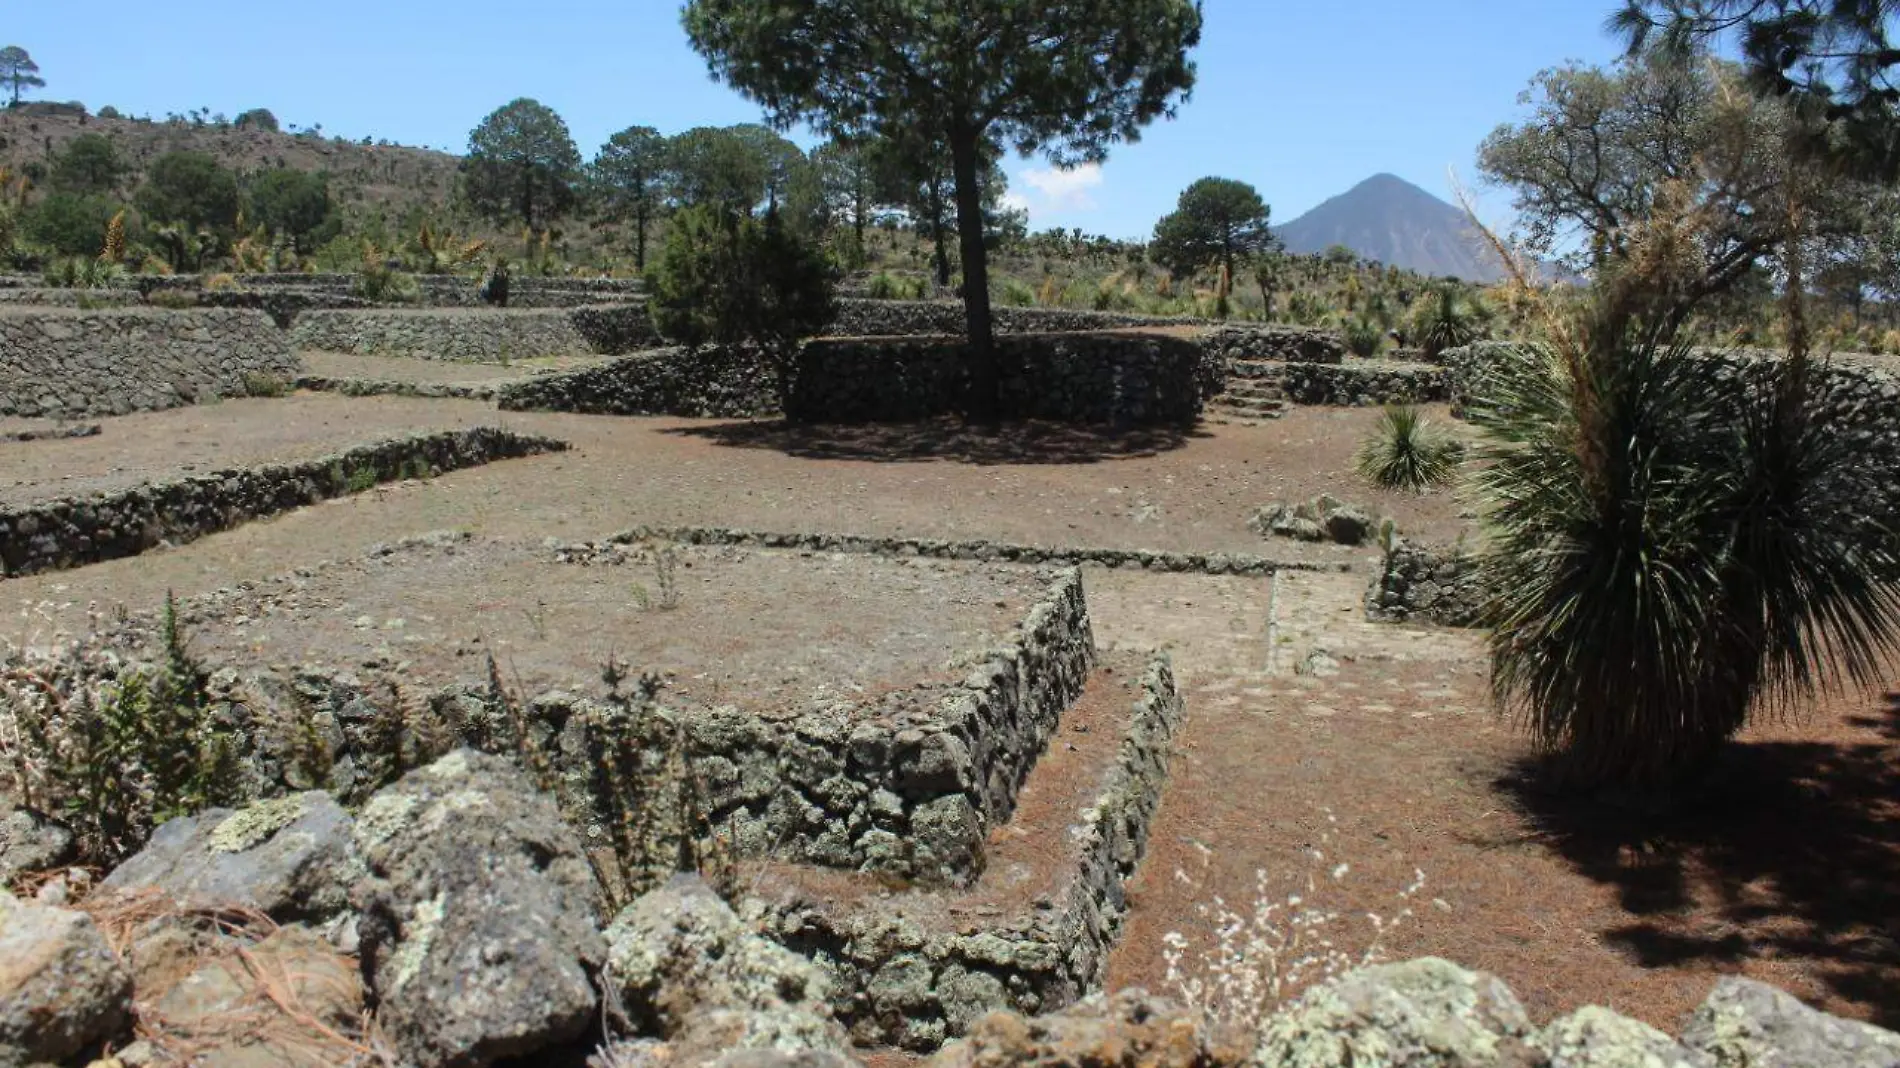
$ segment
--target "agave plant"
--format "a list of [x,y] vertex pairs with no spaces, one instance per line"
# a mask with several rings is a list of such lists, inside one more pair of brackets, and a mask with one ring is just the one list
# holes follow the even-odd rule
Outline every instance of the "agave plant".
[[1385,335],[1377,322],[1368,317],[1352,319],[1344,329],[1344,342],[1349,352],[1360,358],[1372,358],[1379,354],[1385,343]]
[[1467,296],[1457,285],[1443,284],[1426,297],[1416,319],[1413,332],[1426,357],[1433,360],[1447,350],[1470,344],[1484,337],[1486,312],[1474,297]]
[[1356,468],[1363,477],[1382,488],[1422,491],[1427,487],[1451,482],[1464,453],[1463,445],[1424,417],[1416,406],[1404,405],[1386,407],[1372,433],[1362,444],[1355,459]]
[[1559,334],[1552,349],[1506,349],[1481,374],[1468,415],[1484,434],[1479,481],[1490,527],[1486,556],[1494,692],[1501,705],[1519,712],[1554,757],[1555,782],[1571,785],[1665,786],[1702,768],[1753,716],[1778,714],[1834,683],[1874,686],[1900,632],[1899,560],[1891,531],[1844,502],[1865,500],[1874,475],[1841,434],[1827,433],[1812,402],[1817,369],[1799,347],[1785,363],[1746,365],[1693,353],[1637,283],[1609,286],[1576,330]]

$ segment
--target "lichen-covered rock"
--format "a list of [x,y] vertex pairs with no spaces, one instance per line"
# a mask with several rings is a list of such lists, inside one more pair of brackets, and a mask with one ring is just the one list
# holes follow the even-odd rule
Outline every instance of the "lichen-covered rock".
[[1357,546],[1371,538],[1377,524],[1375,518],[1363,509],[1323,494],[1311,500],[1297,503],[1277,502],[1255,512],[1249,521],[1249,528],[1266,537],[1280,537],[1311,542],[1330,541],[1340,545]]
[[1588,1006],[1553,1022],[1533,1040],[1533,1044],[1549,1057],[1549,1068],[1700,1068],[1682,1046],[1668,1036],[1644,1023],[1630,1019],[1604,1008]]
[[762,1049],[785,1053],[813,1050],[842,1053],[849,1043],[826,1002],[826,982],[816,965],[758,934],[696,877],[680,876],[629,906],[610,926],[608,979],[619,996],[626,1024],[638,1033],[664,1039],[674,1048],[675,1064],[691,1050]]
[[131,975],[89,917],[81,913],[25,903],[0,890],[0,1068],[65,1060],[120,1032],[129,1021],[133,988]]
[[1810,1008],[1791,995],[1771,986],[1741,978],[1724,978],[1693,1016],[1683,1035],[1683,1044],[1714,1068],[1891,1068],[1900,1062],[1900,1035],[1863,1023],[1837,1018]]
[[579,1037],[595,1018],[595,978],[606,956],[598,925],[598,886],[580,844],[551,799],[536,792],[517,768],[505,759],[460,749],[376,794],[358,817],[354,837],[372,873],[359,887],[364,971],[378,1008],[378,1021],[404,1058],[423,1068],[478,1066],[533,1053]]
[[145,848],[115,870],[102,885],[108,891],[156,890],[174,902],[190,906],[241,906],[263,911],[279,921],[326,919],[348,909],[352,887],[367,873],[353,838],[353,820],[328,794],[313,791],[255,804],[240,810],[215,809],[162,824]]
[[1263,1068],[1365,1068],[1528,1068],[1542,1058],[1529,1044],[1534,1032],[1523,1007],[1500,980],[1432,957],[1403,963],[1360,969],[1307,993],[1264,1025],[1253,1063]]
[[1017,1065],[1059,1065],[1098,1068],[1204,1068],[1245,1063],[1249,1053],[1249,1040],[1237,1029],[1205,1026],[1200,1015],[1136,989],[1109,997],[1095,996],[1054,1015],[1030,1019],[1008,1013],[993,1013],[975,1022],[966,1037],[945,1047],[928,1064],[928,1068],[994,1068]]
[[26,808],[10,807],[0,817],[0,882],[8,882],[22,874],[46,871],[71,862],[75,856],[75,841],[70,831],[58,822]]

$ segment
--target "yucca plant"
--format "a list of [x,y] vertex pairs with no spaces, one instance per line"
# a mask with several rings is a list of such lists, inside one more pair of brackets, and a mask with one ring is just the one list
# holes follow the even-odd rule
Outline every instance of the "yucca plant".
[[1485,333],[1485,311],[1475,298],[1468,296],[1455,285],[1443,284],[1425,298],[1416,318],[1413,332],[1427,359],[1435,359],[1445,351],[1466,345],[1481,339]]
[[1639,250],[1624,275],[1601,282],[1595,303],[1576,324],[1554,323],[1552,349],[1506,348],[1480,375],[1468,415],[1484,434],[1478,483],[1485,499],[1489,532],[1484,559],[1494,692],[1501,706],[1518,712],[1552,755],[1553,782],[1569,786],[1673,784],[1702,768],[1753,716],[1788,712],[1799,701],[1834,684],[1877,685],[1900,630],[1899,560],[1891,531],[1857,507],[1881,474],[1816,415],[1816,369],[1798,337],[1788,360],[1749,365],[1695,353],[1677,333],[1688,299],[1666,271],[1667,249],[1695,247],[1666,222],[1651,240],[1665,251],[1652,257]]
[[1415,405],[1387,406],[1371,434],[1363,441],[1354,461],[1360,474],[1374,484],[1387,489],[1422,491],[1428,487],[1450,482],[1456,473],[1464,452],[1462,444],[1423,416]]
[[1385,343],[1384,332],[1377,323],[1369,318],[1355,318],[1347,324],[1344,330],[1344,342],[1349,352],[1360,358],[1371,358],[1377,356],[1382,350]]

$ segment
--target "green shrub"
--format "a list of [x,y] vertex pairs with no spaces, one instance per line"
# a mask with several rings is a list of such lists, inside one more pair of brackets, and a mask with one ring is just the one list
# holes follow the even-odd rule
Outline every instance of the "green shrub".
[[1364,440],[1355,458],[1356,468],[1363,477],[1383,488],[1415,491],[1450,482],[1455,475],[1464,450],[1461,444],[1423,416],[1414,405],[1388,406],[1383,412],[1372,434]]
[[773,211],[761,219],[715,207],[694,207],[678,213],[672,221],[662,253],[647,275],[653,321],[662,335],[683,345],[721,344],[756,344],[778,368],[781,394],[788,389],[791,364],[800,341],[819,334],[835,317],[835,271],[820,247],[792,232]]
[[885,300],[902,299],[905,295],[901,281],[887,273],[879,273],[871,278],[867,284],[866,294],[870,299]]
[[42,271],[42,283],[50,288],[87,289],[109,288],[126,276],[122,266],[92,257],[72,257],[49,262]]
[[1383,350],[1386,341],[1385,332],[1376,322],[1368,318],[1360,318],[1349,322],[1344,331],[1344,342],[1349,352],[1360,358],[1374,358]]
[[28,208],[21,219],[20,236],[61,256],[82,257],[97,257],[104,246],[108,225],[122,207],[108,196],[55,192]]
[[282,376],[264,372],[251,371],[243,374],[241,381],[244,397],[278,398],[288,395],[292,388],[291,382]]
[[1032,307],[1036,305],[1036,293],[1033,288],[1017,279],[1005,277],[995,282],[995,299],[1000,305],[1012,307]]
[[1428,359],[1435,359],[1445,351],[1473,343],[1486,335],[1486,311],[1476,298],[1465,294],[1459,286],[1447,282],[1423,298],[1415,318],[1413,332],[1417,343]]

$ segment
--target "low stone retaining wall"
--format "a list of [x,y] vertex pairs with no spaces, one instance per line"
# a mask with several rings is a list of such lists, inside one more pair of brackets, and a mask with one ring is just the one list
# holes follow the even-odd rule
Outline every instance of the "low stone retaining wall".
[[[639,279],[566,278],[517,275],[510,278],[509,308],[567,308],[606,303],[643,301],[644,285]],[[301,290],[318,300],[311,306],[322,307],[322,297],[349,298],[358,277],[347,273],[269,273],[225,275],[238,290],[262,291]],[[474,275],[417,275],[412,275],[425,307],[486,307],[479,294],[483,279]],[[203,291],[209,275],[177,275],[162,277],[143,277],[127,280],[127,286],[147,293],[165,291]]]
[[532,410],[632,416],[665,415],[688,417],[745,418],[773,414],[779,409],[777,376],[773,366],[755,351],[709,346],[698,349],[668,348],[640,352],[600,366],[545,375],[502,387],[497,398],[502,410]]
[[1229,363],[1263,361],[1339,364],[1348,356],[1342,338],[1332,332],[1300,327],[1269,324],[1225,324],[1210,328],[1197,339],[1211,356]]
[[1365,602],[1369,619],[1382,622],[1420,622],[1455,627],[1476,627],[1487,599],[1476,558],[1458,549],[1434,549],[1401,541],[1386,553],[1382,567],[1367,591]]
[[122,492],[36,503],[0,511],[0,561],[7,577],[64,569],[139,554],[166,543],[182,543],[315,502],[358,492],[378,483],[431,475],[507,459],[566,449],[565,443],[497,428],[477,427],[385,441],[302,462],[225,471],[136,487]]
[[149,309],[70,310],[0,307],[0,415],[76,417],[168,408],[247,392],[247,379],[262,375],[288,381],[297,373],[297,361],[284,335],[262,312],[239,310],[170,311]]
[[715,546],[725,545],[826,552],[1033,564],[1089,565],[1156,572],[1264,577],[1279,571],[1351,570],[1349,563],[1328,567],[1304,561],[1280,561],[1247,554],[1214,553],[1210,554],[1063,546],[1029,546],[982,540],[955,540],[865,536],[824,533],[764,532],[735,528],[640,526],[607,539],[609,544],[656,541]]
[[1446,372],[1441,368],[1418,365],[1399,365],[1366,362],[1339,364],[1285,363],[1278,380],[1285,399],[1300,405],[1368,406],[1438,402],[1448,399],[1450,386]]
[[297,316],[288,336],[295,348],[366,355],[399,355],[445,361],[500,364],[538,357],[620,353],[651,341],[653,334],[645,309],[637,305],[565,310],[461,309],[443,310],[309,311]]
[[953,920],[951,930],[906,915],[916,905],[905,894],[871,899],[856,909],[797,893],[747,903],[769,936],[816,960],[832,980],[831,1001],[858,1043],[930,1051],[990,1011],[1047,1012],[1069,1005],[1100,986],[1126,910],[1124,883],[1136,871],[1167,776],[1171,745],[1185,712],[1167,657],[1160,654],[1148,667],[1115,765],[1064,840],[1049,845],[1066,853],[1069,864],[1052,890],[1002,916]]
[[359,378],[338,378],[305,374],[295,380],[296,388],[316,392],[328,392],[353,397],[381,396],[386,395],[446,399],[495,400],[500,388],[492,383],[447,383],[389,379]]
[[[1190,340],[1127,334],[1045,334],[997,338],[998,357],[1003,366],[1002,405],[1005,416],[1124,426],[1191,423],[1199,417],[1204,401],[1225,387],[1221,368]],[[807,344],[800,353],[786,404],[786,417],[797,422],[845,423],[919,420],[962,410],[967,389],[969,362],[963,341],[953,338],[820,340]]]

